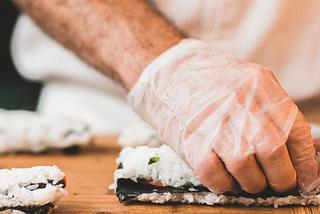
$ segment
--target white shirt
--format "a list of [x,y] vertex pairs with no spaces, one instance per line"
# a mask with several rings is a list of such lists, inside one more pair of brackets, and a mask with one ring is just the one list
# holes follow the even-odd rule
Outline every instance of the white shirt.
[[[320,95],[320,0],[152,0],[154,6],[179,30],[189,37],[205,41],[218,51],[249,61],[261,64],[271,69],[282,86],[294,101],[298,101]],[[97,133],[111,134],[119,132],[127,123],[137,118],[125,101],[125,90],[120,86],[82,62],[74,55],[41,32],[27,16],[21,16],[17,24],[12,41],[12,51],[15,62],[20,73],[27,78],[45,82],[40,98],[39,111],[50,114],[65,114],[89,121],[93,126]]]

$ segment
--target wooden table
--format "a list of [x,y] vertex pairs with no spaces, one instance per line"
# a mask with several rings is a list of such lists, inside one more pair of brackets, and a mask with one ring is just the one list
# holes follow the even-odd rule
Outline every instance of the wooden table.
[[303,214],[320,213],[320,208],[312,206],[293,206],[283,207],[276,209],[272,207],[256,207],[234,206],[219,206],[193,205],[173,203],[160,205],[139,202],[119,203],[117,198],[113,191],[107,188],[113,181],[113,173],[117,166],[115,160],[120,152],[120,148],[116,143],[117,136],[112,136],[108,137],[97,137],[94,141],[94,145],[84,147],[78,155],[68,155],[57,153],[38,155],[31,155],[25,154],[0,156],[0,168],[25,167],[29,167],[39,165],[56,165],[67,174],[67,185],[66,189],[70,194],[61,198],[57,209],[54,209],[53,214],[66,213],[84,213],[88,214],[101,213],[107,214],[116,213],[210,213],[225,213],[229,214],[242,213],[286,213]]

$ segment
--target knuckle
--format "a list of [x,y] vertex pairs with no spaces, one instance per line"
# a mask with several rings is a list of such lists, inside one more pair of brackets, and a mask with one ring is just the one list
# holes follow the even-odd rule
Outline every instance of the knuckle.
[[290,132],[289,139],[287,140],[291,140],[295,142],[304,142],[307,138],[311,136],[311,128],[309,124],[307,122],[305,118],[300,115],[300,112],[297,116],[297,120],[293,126]]
[[236,173],[240,173],[247,169],[248,164],[250,160],[250,155],[246,155],[236,154],[229,157],[228,160],[224,161],[227,168],[229,172],[233,173],[232,174]]
[[[287,151],[287,148],[283,146],[285,145],[281,143],[277,144],[272,144],[266,145],[264,146],[263,144],[258,147],[258,149],[257,153],[260,154],[262,161],[263,161],[269,165],[273,165],[281,162],[283,158],[283,154]],[[263,156],[263,160],[262,158]]]

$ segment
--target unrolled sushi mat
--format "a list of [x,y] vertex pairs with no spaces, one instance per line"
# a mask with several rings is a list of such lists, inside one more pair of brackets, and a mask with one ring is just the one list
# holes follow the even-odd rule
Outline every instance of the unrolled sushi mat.
[[117,166],[115,161],[121,149],[116,143],[116,136],[99,137],[95,138],[95,146],[88,146],[82,149],[80,154],[67,156],[62,154],[32,155],[25,154],[0,156],[0,168],[23,167],[28,167],[38,165],[57,165],[61,170],[67,174],[67,185],[66,189],[70,195],[62,197],[58,204],[58,208],[53,210],[52,214],[82,213],[90,214],[101,213],[99,214],[128,213],[176,213],[180,214],[191,213],[221,213],[234,214],[238,213],[243,214],[247,213],[252,214],[265,213],[288,214],[286,213],[300,214],[320,213],[320,207],[308,206],[295,206],[281,207],[277,209],[269,207],[222,206],[192,205],[176,203],[163,204],[163,205],[148,203],[136,202],[122,203],[120,204],[113,190],[109,190],[108,187],[113,181],[113,173]]

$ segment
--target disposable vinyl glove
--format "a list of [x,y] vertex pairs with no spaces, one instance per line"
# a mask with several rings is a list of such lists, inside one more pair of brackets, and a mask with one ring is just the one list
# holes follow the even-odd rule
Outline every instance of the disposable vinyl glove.
[[145,121],[154,126],[163,139],[191,168],[198,179],[213,192],[236,191],[239,185],[243,191],[254,194],[261,192],[269,185],[277,192],[285,192],[296,187],[297,181],[302,191],[308,186],[307,191],[311,191],[309,184],[317,180],[319,167],[315,157],[315,151],[308,124],[296,106],[279,84],[270,70],[260,65],[247,62],[215,52],[206,44],[196,40],[186,39],[165,52],[152,62],[142,73],[138,81],[127,96],[128,100],[132,107]]

